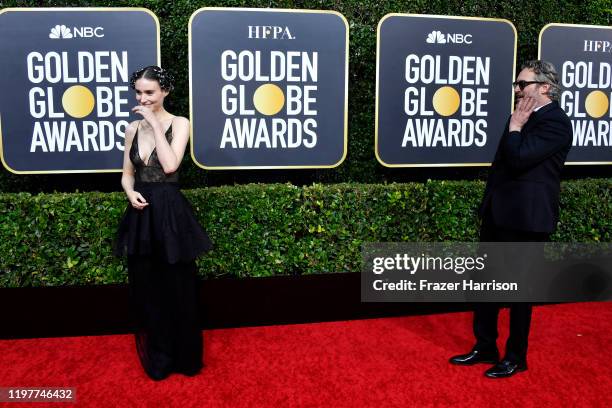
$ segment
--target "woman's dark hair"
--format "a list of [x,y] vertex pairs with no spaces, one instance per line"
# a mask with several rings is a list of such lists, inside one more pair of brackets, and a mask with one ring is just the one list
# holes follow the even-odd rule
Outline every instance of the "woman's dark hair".
[[148,66],[132,73],[129,81],[131,89],[135,89],[135,82],[142,78],[152,80],[156,80],[159,84],[161,89],[168,92],[172,91],[174,88],[174,84],[173,86],[174,79],[170,73],[162,68],[157,66],[151,65],[153,66]]

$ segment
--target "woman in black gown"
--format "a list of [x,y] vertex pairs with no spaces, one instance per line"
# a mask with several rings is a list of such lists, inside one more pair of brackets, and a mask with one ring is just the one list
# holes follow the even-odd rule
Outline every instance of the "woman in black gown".
[[188,375],[196,375],[203,366],[203,340],[198,317],[198,283],[195,260],[198,255],[210,249],[211,243],[206,233],[198,223],[189,204],[178,188],[178,172],[189,137],[189,120],[173,115],[164,109],[163,100],[173,88],[172,79],[166,71],[156,66],[150,66],[132,73],[130,84],[135,91],[138,104],[131,110],[144,118],[130,124],[125,133],[125,148],[121,183],[129,202],[118,231],[115,254],[128,256],[128,271],[131,303],[136,325],[136,348],[142,365],[148,376],[155,380],[165,379],[172,371]]

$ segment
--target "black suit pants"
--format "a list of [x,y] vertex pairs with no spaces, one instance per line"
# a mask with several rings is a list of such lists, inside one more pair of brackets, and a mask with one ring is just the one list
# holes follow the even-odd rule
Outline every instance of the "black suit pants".
[[[532,307],[531,303],[517,303],[509,304],[510,312],[510,331],[506,346],[505,359],[518,363],[526,362]],[[496,342],[498,335],[497,326],[499,310],[503,306],[499,303],[482,302],[475,304],[473,326],[476,343],[475,349],[486,351],[497,350]],[[484,218],[480,232],[480,242],[547,242],[550,234],[537,232],[513,230],[499,227],[494,225],[488,213]]]

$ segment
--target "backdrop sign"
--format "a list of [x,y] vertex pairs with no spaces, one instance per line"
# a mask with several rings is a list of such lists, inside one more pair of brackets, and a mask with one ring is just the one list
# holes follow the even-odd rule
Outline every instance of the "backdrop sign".
[[191,17],[189,29],[192,143],[192,158],[199,166],[208,169],[291,168],[321,168],[338,166],[346,156],[347,134],[348,23],[341,14],[331,11],[205,8],[196,11]]
[[4,166],[13,173],[44,173],[120,171],[122,166],[124,135],[135,102],[129,84],[129,73],[141,67],[159,63],[159,25],[156,16],[146,9],[61,8],[57,9],[7,9],[0,11],[0,104],[1,153]]
[[612,164],[612,111],[609,106],[612,95],[612,27],[557,24],[549,24],[540,31],[539,58],[552,62],[558,71],[563,89],[560,98],[560,104],[571,119],[574,134],[572,147],[567,158],[567,164]]
[[388,167],[433,166],[469,166],[488,165],[492,161],[502,132],[512,108],[514,71],[516,54],[516,30],[508,20],[418,15],[390,14],[382,18],[378,26],[376,125],[376,156],[381,164]]

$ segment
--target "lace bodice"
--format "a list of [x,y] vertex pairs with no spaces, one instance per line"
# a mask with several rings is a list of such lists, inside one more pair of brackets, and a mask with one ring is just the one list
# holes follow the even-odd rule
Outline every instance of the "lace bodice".
[[[138,146],[138,134],[140,123],[134,136],[129,156],[135,170],[135,181],[140,182],[178,182],[179,175],[177,170],[176,172],[169,174],[165,174],[157,156],[156,146],[151,153],[147,164],[141,158]],[[170,144],[172,140],[172,124],[171,124],[165,134],[166,139]]]

